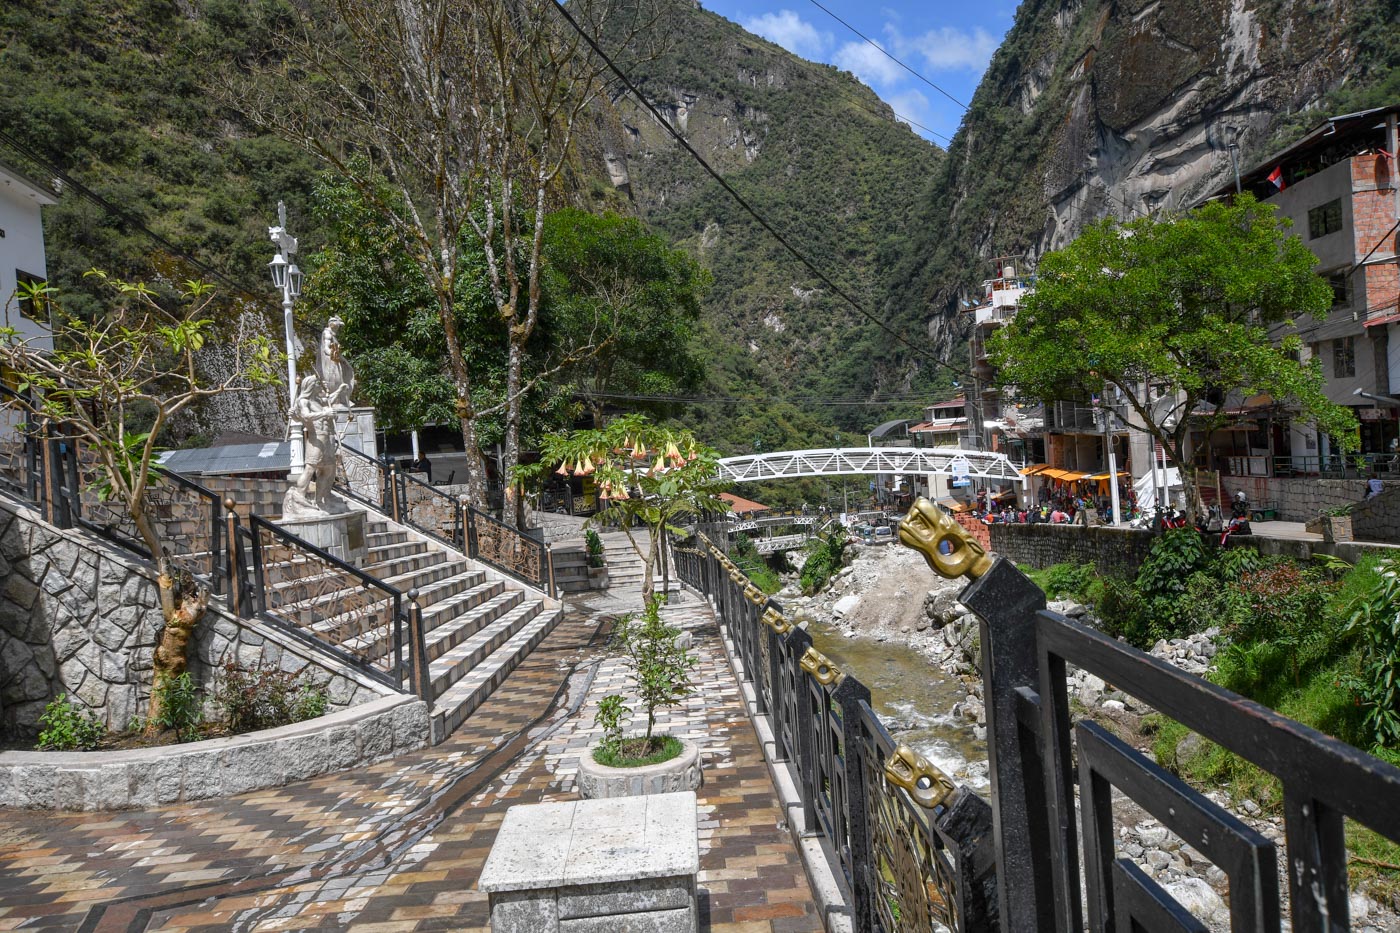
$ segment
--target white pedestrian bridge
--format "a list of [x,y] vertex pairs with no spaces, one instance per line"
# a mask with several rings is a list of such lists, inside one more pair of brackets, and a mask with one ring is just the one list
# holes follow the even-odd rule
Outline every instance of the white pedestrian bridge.
[[1025,482],[1018,467],[1003,454],[954,448],[826,448],[772,452],[722,458],[718,462],[720,479],[742,482],[789,478],[842,475],[909,474],[964,476],[1013,482]]

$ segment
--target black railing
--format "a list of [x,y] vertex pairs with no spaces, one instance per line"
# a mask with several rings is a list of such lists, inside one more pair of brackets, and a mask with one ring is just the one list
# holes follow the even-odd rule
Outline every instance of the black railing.
[[[234,511],[234,503],[179,474],[155,468],[146,495],[146,515],[155,527],[168,560],[200,581],[213,595],[225,597],[233,614],[244,618],[256,615],[393,686],[428,697],[426,653],[417,606],[413,599],[256,514],[245,520]],[[61,528],[82,527],[149,561],[152,557],[129,512],[116,501],[100,497],[100,467],[61,423],[34,415],[0,445],[0,490],[34,507],[50,523]],[[0,408],[14,425],[17,407]],[[15,393],[0,385],[0,395],[16,401]]]
[[405,594],[258,515],[251,515],[245,526],[234,513],[229,513],[232,532],[239,545],[234,555],[240,604],[245,614],[260,612],[282,621],[304,639],[311,639],[350,662],[375,673],[388,684],[417,693],[417,682],[412,672],[424,666],[425,647],[409,636],[409,602]]
[[556,596],[551,551],[544,543],[468,505],[464,498],[450,495],[416,477],[398,470],[392,462],[380,462],[359,451],[342,447],[336,485],[345,493],[388,514],[392,518],[550,595]]
[[1293,931],[1312,933],[1349,929],[1348,857],[1342,823],[1351,817],[1393,841],[1400,841],[1400,769],[1047,609],[1044,593],[1005,559],[989,560],[964,533],[952,525],[927,536],[928,520],[912,514],[901,527],[932,562],[957,575],[968,565],[987,570],[963,589],[958,599],[978,616],[990,770],[997,829],[997,894],[1003,929],[1037,931],[1203,930],[1208,928],[1120,850],[1115,818],[1135,803],[1222,871],[1228,880],[1228,904],[1233,930],[1278,930],[1283,909],[1273,842],[1080,712],[1071,715],[1068,670],[1072,667],[1097,677],[1277,778],[1282,785],[1287,877]]
[[787,768],[800,795],[806,831],[815,833],[846,886],[855,930],[872,931],[934,930],[936,923],[967,933],[997,929],[990,807],[981,797],[953,783],[914,752],[891,738],[870,705],[870,692],[856,677],[842,674],[813,647],[810,635],[785,620],[780,604],[762,594],[704,533],[673,549],[680,580],[710,597],[734,645],[737,674],[752,685],[757,712],[770,718],[779,767]]

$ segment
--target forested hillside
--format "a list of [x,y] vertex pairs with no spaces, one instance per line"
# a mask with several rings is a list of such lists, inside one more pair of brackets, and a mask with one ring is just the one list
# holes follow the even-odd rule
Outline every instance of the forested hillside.
[[[835,281],[868,308],[878,307],[891,263],[904,254],[917,191],[932,177],[943,153],[895,120],[889,108],[849,74],[801,59],[707,11],[681,4],[674,41],[665,55],[638,69],[638,83],[646,95],[743,197]],[[833,424],[862,433],[883,412],[868,407],[830,406],[814,399],[870,397],[873,369],[891,342],[791,256],[633,101],[621,98],[627,181],[641,215],[653,226],[686,247],[714,272],[715,283],[706,305],[711,340],[711,392],[751,400],[747,405],[707,405],[701,411],[715,438],[735,446],[825,443]]]

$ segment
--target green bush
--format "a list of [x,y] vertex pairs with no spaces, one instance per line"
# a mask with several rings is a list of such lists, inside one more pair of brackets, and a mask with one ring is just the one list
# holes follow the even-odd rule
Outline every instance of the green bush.
[[42,750],[66,751],[77,750],[90,750],[96,747],[107,731],[105,726],[92,711],[81,705],[70,702],[67,694],[61,694],[46,706],[40,717],[40,724],[44,727],[39,735],[37,749]]
[[1069,598],[1084,601],[1099,573],[1092,563],[1067,562],[1053,565],[1044,571],[1042,587],[1049,599]]
[[811,545],[808,558],[802,569],[799,580],[803,595],[811,595],[821,590],[841,568],[846,544],[844,535],[838,533],[821,538]]
[[657,709],[676,705],[694,692],[695,686],[690,679],[690,672],[697,662],[695,656],[677,645],[678,629],[666,625],[660,618],[660,609],[665,597],[654,597],[649,599],[640,619],[628,614],[618,621],[612,635],[636,684],[636,694],[647,714],[646,744],[651,745]]
[[229,731],[238,734],[290,724],[323,715],[328,702],[325,688],[305,682],[296,675],[276,669],[260,668],[249,670],[230,662],[224,666],[223,678],[215,697],[215,702]]
[[161,695],[160,708],[161,712],[156,724],[163,729],[173,729],[179,742],[185,742],[199,738],[203,717],[202,701],[199,688],[187,670],[175,678],[163,680],[157,690]]
[[735,536],[731,549],[730,557],[749,579],[765,593],[770,595],[777,592],[782,586],[780,577],[765,561],[764,557],[757,550],[749,536],[744,533]]
[[584,534],[588,567],[600,568],[605,566],[604,546],[598,533],[592,529],[587,529]]
[[1379,745],[1400,745],[1400,563],[1385,561],[1379,565],[1377,580],[1364,599],[1360,601],[1347,624],[1347,631],[1360,639],[1361,648],[1356,671],[1346,676],[1342,683],[1356,695],[1365,711],[1364,723],[1373,742]]

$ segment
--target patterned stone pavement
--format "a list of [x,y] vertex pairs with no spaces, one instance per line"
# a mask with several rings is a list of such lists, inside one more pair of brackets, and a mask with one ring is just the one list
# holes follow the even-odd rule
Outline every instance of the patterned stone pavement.
[[[519,803],[573,798],[576,756],[597,732],[591,723],[598,699],[625,686],[625,674],[599,635],[609,619],[640,604],[636,590],[595,596],[578,604],[465,725],[440,746],[361,769],[234,798],[155,810],[100,814],[0,813],[0,930],[307,930],[486,930],[487,898],[475,890],[476,879],[507,807]],[[659,727],[695,740],[705,752],[705,784],[699,792],[701,839],[700,901],[702,929],[729,932],[821,930],[822,926],[800,861],[783,824],[766,766],[722,652],[712,616],[699,598],[687,593],[665,615],[695,636],[697,696],[662,717]]]

